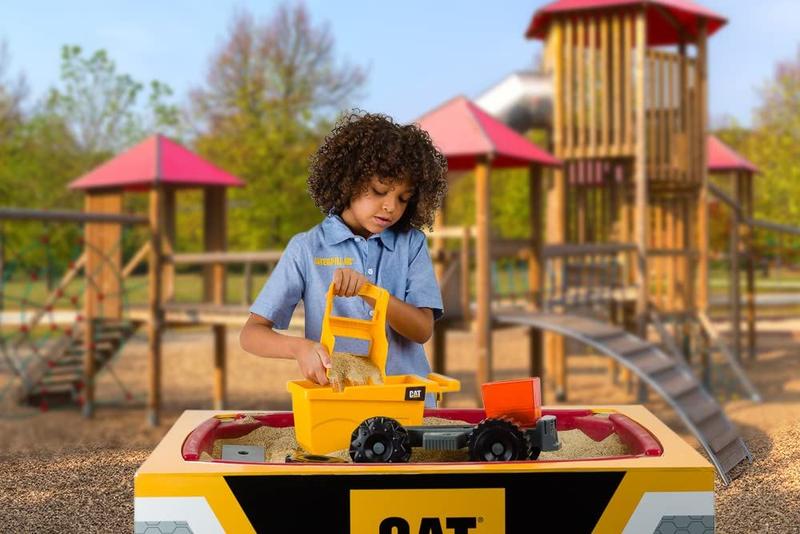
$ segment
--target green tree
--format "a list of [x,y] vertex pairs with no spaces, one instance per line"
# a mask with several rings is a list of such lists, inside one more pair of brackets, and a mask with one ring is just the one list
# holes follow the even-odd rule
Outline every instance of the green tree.
[[760,92],[760,103],[755,110],[753,130],[747,131],[731,119],[718,134],[722,140],[744,155],[760,168],[761,173],[755,177],[756,215],[762,218],[793,225],[800,225],[800,48],[794,58],[777,65],[772,79],[765,83]]
[[[313,25],[305,6],[281,4],[267,21],[258,23],[247,11],[235,13],[225,39],[211,59],[205,83],[192,91],[190,113],[194,126],[198,151],[228,171],[241,177],[248,183],[245,190],[232,191],[229,214],[231,248],[259,249],[283,246],[293,234],[308,228],[321,218],[308,197],[305,183],[309,158],[330,126],[335,113],[349,104],[356,96],[366,80],[365,71],[360,67],[337,61],[334,54],[334,39],[326,25]],[[199,231],[185,229],[185,236],[197,243]]]
[[[79,47],[65,46],[62,50],[61,80],[58,86],[51,89],[44,100],[28,110],[23,109],[23,94],[18,85],[5,81],[2,67],[8,63],[7,54],[0,53],[0,184],[0,205],[42,209],[82,209],[82,196],[65,188],[68,183],[156,129],[167,128],[177,122],[177,108],[166,101],[171,94],[169,87],[156,81],[150,83],[148,99],[142,103],[143,85],[127,74],[119,74],[113,61],[101,50],[85,59]],[[65,265],[73,251],[80,229],[74,225],[17,223],[6,225],[5,232],[8,252],[30,247],[41,236],[48,236],[57,257],[56,263]],[[26,264],[42,263],[40,253],[24,258]]]
[[[716,133],[723,141],[753,162],[761,171],[754,179],[756,217],[794,226],[800,226],[800,47],[794,58],[777,64],[772,78],[763,85],[760,91],[760,103],[754,111],[753,129],[745,129],[730,117]],[[786,251],[776,251],[779,235],[764,230],[756,232],[757,240],[756,245],[760,255],[773,257],[777,254],[785,255]],[[722,237],[727,238],[726,230]]]
[[175,128],[178,124],[178,108],[165,102],[172,94],[170,87],[161,82],[153,80],[149,84],[149,94],[143,107],[138,100],[146,86],[128,74],[118,73],[115,62],[101,49],[86,57],[80,47],[72,45],[62,47],[60,86],[50,89],[44,112],[57,116],[65,123],[80,149],[85,155],[113,154],[132,145],[151,133]]
[[[491,219],[492,231],[501,238],[516,239],[528,237],[530,232],[528,216],[529,212],[529,170],[525,167],[518,168],[491,170]],[[470,172],[451,174],[447,203],[447,225],[475,225],[475,186],[474,173]],[[525,135],[528,139],[541,147],[547,147],[546,133],[541,130],[531,130]]]
[[22,105],[28,93],[27,84],[24,75],[20,74],[13,80],[8,77],[8,72],[11,60],[6,41],[0,41],[0,147],[7,142],[13,134],[14,130],[20,126],[23,120],[23,114]]

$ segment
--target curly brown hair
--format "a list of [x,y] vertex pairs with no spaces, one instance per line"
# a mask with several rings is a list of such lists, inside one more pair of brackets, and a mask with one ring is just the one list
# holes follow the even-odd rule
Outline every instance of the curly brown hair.
[[310,161],[310,173],[307,181],[309,193],[315,204],[324,214],[339,214],[348,207],[351,201],[365,191],[372,177],[376,176],[382,183],[391,184],[407,181],[414,192],[402,217],[393,227],[401,232],[413,228],[432,227],[435,212],[441,205],[447,190],[447,160],[434,145],[428,133],[414,124],[400,125],[386,115],[353,110],[340,118]]

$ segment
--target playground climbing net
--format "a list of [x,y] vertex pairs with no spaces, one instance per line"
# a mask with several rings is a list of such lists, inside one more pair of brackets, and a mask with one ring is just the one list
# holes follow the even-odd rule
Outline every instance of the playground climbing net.
[[[34,221],[16,222],[12,232],[8,221],[0,221],[0,400],[5,408],[14,405],[14,409],[1,411],[5,417],[27,413],[33,408],[48,410],[58,405],[83,404],[87,379],[96,381],[100,373],[105,373],[117,384],[123,402],[137,401],[115,372],[113,364],[136,325],[125,319],[130,295],[147,282],[145,276],[140,284],[124,277],[120,261],[124,247],[133,243],[132,232],[123,228],[117,241],[99,246],[88,242],[82,225]],[[87,377],[84,364],[87,341],[94,354],[95,377]],[[124,335],[109,336],[108,324]]]

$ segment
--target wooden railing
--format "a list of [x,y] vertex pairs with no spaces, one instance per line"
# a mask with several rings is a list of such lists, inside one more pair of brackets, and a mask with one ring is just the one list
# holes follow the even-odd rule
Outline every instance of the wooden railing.
[[[174,265],[187,265],[202,266],[208,270],[216,268],[224,271],[229,265],[243,265],[243,285],[241,299],[241,304],[248,305],[253,301],[253,267],[259,265],[266,266],[269,272],[274,268],[284,251],[279,250],[269,250],[267,251],[249,251],[245,252],[237,251],[189,253],[177,253],[164,256],[164,263]],[[165,279],[165,284],[168,288],[173,282]]]
[[632,298],[631,292],[634,288],[632,270],[635,260],[637,249],[635,245],[627,243],[599,243],[595,244],[565,244],[545,246],[542,250],[542,257],[544,276],[543,288],[539,299],[543,309],[558,308],[584,308],[618,302]]

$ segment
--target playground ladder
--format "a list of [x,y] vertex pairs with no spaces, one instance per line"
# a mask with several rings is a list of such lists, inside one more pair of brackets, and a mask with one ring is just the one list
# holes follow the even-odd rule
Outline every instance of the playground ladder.
[[[20,402],[35,406],[52,403],[77,402],[84,383],[83,361],[85,349],[83,332],[79,328],[77,335],[64,335],[48,352],[42,359],[29,366],[26,370],[19,398]],[[141,323],[137,321],[98,319],[95,322],[95,360],[96,372],[100,372],[111,360],[128,339],[135,333]]]

